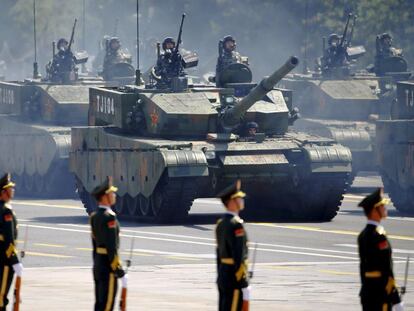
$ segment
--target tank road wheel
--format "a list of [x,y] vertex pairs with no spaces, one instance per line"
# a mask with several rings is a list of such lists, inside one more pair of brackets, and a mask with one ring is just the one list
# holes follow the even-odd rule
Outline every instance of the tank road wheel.
[[319,176],[316,178],[308,180],[304,185],[300,186],[300,193],[291,193],[291,200],[290,209],[294,218],[297,219],[309,221],[330,221],[336,216],[341,204],[346,187],[347,189],[348,174],[341,174],[334,178],[331,176]]
[[193,181],[187,180],[183,178],[177,178],[173,179],[163,178],[157,186],[150,199],[150,205],[152,213],[152,218],[146,217],[145,218],[155,222],[159,222],[163,223],[168,222],[178,222],[184,220],[188,213],[195,198],[197,197],[196,192],[196,183]]
[[138,194],[138,204],[139,208],[140,216],[148,217],[152,214],[151,213],[150,199],[145,198],[141,193],[139,196]]
[[414,215],[414,190],[411,186],[411,188],[404,189],[399,185],[395,182],[390,179],[383,173],[381,173],[382,178],[384,185],[385,191],[389,193],[395,208],[400,212],[406,214],[410,215]]
[[35,186],[35,177],[34,173],[33,175],[24,174],[23,183],[24,187],[24,191],[25,195],[32,196],[36,195],[35,194],[34,192]]
[[124,208],[124,214],[128,214],[130,216],[137,216],[138,214],[138,207],[139,201],[138,197],[136,197],[134,198],[127,194],[124,200],[124,205],[123,210]]
[[118,196],[117,194],[116,198],[116,202],[114,206],[113,205],[113,210],[115,211],[117,215],[123,215],[125,213],[124,204],[125,200],[125,196]]
[[84,187],[81,181],[77,178],[76,179],[76,186],[79,197],[81,200],[83,204],[88,215],[97,210],[98,206],[96,201],[91,195]]
[[41,176],[40,174],[36,173],[34,175],[35,180],[34,183],[34,191],[35,191],[37,196],[41,195],[43,192],[45,188],[45,176]]

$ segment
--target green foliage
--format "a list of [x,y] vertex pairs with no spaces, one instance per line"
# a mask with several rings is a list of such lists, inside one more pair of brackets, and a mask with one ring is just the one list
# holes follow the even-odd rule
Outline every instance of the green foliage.
[[[412,43],[414,38],[414,1],[410,0],[140,0],[140,19],[141,46],[144,67],[149,65],[155,57],[153,43],[149,46],[149,42],[160,41],[166,36],[176,36],[180,14],[185,11],[188,15],[183,36],[185,48],[196,50],[200,53],[200,66],[202,71],[213,70],[216,57],[218,40],[227,34],[232,34],[237,38],[239,50],[250,58],[254,71],[260,75],[268,73],[269,63],[277,65],[280,59],[295,53],[301,58],[306,54],[311,68],[313,59],[322,53],[322,37],[334,32],[342,34],[347,14],[352,11],[357,14],[358,18],[353,41],[354,45],[363,44],[368,52],[360,61],[361,67],[373,62],[376,35],[388,31],[394,36],[395,47],[403,48],[406,57],[411,64],[414,60]],[[82,15],[83,1],[86,5],[86,48],[91,54],[95,53],[100,39],[106,34],[113,35],[116,20],[118,19],[117,35],[121,37],[124,45],[134,52],[136,27],[135,0],[37,0],[37,10],[38,50],[42,67],[51,55],[51,42],[61,37],[69,36],[74,19],[78,18],[77,40],[75,47],[82,47]],[[2,0],[0,35],[18,58],[24,57],[29,58],[33,56],[33,31],[32,0]]]

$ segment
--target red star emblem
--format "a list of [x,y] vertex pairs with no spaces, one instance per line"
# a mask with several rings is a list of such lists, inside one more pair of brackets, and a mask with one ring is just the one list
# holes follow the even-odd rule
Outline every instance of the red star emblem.
[[156,126],[158,123],[159,116],[156,113],[155,108],[151,114],[150,113],[151,122],[152,126]]

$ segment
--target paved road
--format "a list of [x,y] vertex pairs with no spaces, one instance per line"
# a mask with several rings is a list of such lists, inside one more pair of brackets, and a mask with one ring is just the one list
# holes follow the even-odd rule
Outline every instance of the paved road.
[[[253,280],[254,292],[252,304],[253,310],[315,310],[330,310],[334,304],[337,310],[358,310],[358,259],[355,246],[358,233],[366,223],[361,210],[355,207],[364,194],[357,190],[353,194],[347,194],[341,208],[340,214],[331,222],[322,223],[250,222],[246,224],[250,241],[258,243],[256,272]],[[213,200],[199,200],[194,204],[188,223],[179,225],[151,225],[122,220],[121,245],[123,259],[128,258],[131,240],[134,236],[133,267],[131,271],[131,310],[193,310],[196,306],[201,310],[214,310],[216,305],[214,253],[214,225],[222,210],[221,203]],[[92,288],[90,271],[91,259],[91,246],[88,220],[79,201],[73,200],[37,200],[19,199],[13,205],[21,224],[19,241],[21,245],[27,227],[28,232],[27,255],[24,260],[26,281],[26,301],[22,310],[35,310],[54,305],[54,310],[74,310],[66,303],[74,303],[73,297],[84,297],[76,300],[77,310],[91,310]],[[383,223],[393,244],[396,273],[401,284],[406,256],[411,255],[414,259],[414,218],[403,217],[391,207],[389,211],[390,217]],[[356,181],[355,186],[362,187],[381,185],[378,176],[366,175]],[[414,310],[414,267],[409,278],[410,288],[405,300],[408,310]],[[51,300],[38,300],[45,288],[49,288],[53,284]]]

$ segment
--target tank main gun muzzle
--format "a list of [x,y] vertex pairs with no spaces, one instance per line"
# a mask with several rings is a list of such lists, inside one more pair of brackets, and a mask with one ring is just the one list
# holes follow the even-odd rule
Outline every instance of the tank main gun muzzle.
[[256,102],[262,99],[266,94],[272,90],[279,81],[283,78],[293,69],[299,64],[299,60],[296,56],[291,56],[281,67],[274,72],[268,77],[264,78],[260,83],[249,92],[249,94],[237,103],[231,108],[225,111],[222,117],[223,127],[231,127],[235,126],[240,123],[241,118],[242,118],[249,108],[253,106]]

